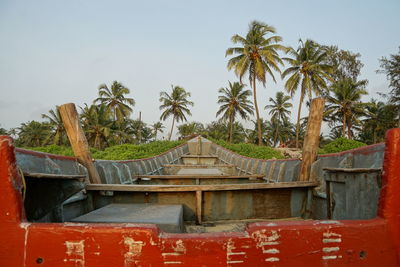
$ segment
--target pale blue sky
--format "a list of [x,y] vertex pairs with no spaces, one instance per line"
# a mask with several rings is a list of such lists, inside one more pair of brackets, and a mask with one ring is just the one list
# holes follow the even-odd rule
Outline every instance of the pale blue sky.
[[[237,81],[236,77],[226,69],[225,49],[231,46],[230,37],[237,33],[244,35],[250,21],[256,19],[275,26],[285,45],[297,47],[299,38],[310,38],[322,44],[337,45],[342,49],[361,53],[364,66],[361,77],[369,80],[368,90],[371,96],[376,97],[376,92],[388,92],[385,75],[374,73],[379,67],[379,58],[397,52],[400,44],[400,0],[364,1],[237,1],[14,1],[1,0],[0,8],[0,126],[6,128],[14,127],[29,120],[41,120],[40,114],[45,113],[56,105],[73,102],[81,106],[97,97],[97,86],[102,83],[110,84],[114,80],[119,81],[132,90],[130,96],[137,100],[132,117],[137,119],[139,110],[145,122],[152,123],[159,119],[159,91],[170,90],[170,84],[182,86],[192,93],[192,99],[195,103],[191,120],[207,123],[215,119],[217,92],[218,88],[227,86],[228,80]],[[265,89],[259,86],[258,100],[263,117],[267,117],[264,107],[270,97],[283,88],[283,82],[278,79],[277,85],[269,80]],[[298,99],[297,94],[293,100],[296,110]]]

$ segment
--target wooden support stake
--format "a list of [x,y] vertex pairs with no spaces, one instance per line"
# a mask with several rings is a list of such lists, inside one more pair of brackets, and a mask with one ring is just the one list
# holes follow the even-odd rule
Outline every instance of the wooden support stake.
[[197,219],[197,223],[200,224],[202,223],[202,191],[198,190],[197,192],[196,190],[196,211]]
[[92,161],[92,159],[88,144],[85,136],[80,124],[79,117],[75,106],[73,103],[69,103],[60,106],[59,109],[61,117],[63,122],[70,142],[75,156],[77,157],[79,162],[87,168],[89,175],[90,182],[94,184],[100,184],[102,183],[99,175]]
[[322,120],[325,104],[325,98],[316,98],[311,101],[311,103],[306,133],[303,146],[302,162],[301,169],[299,177],[299,181],[308,181],[310,178],[311,165],[316,159],[319,146],[320,135]]

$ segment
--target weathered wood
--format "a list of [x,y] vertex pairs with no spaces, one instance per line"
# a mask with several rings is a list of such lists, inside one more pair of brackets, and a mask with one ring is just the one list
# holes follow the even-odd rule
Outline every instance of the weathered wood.
[[90,182],[97,184],[101,183],[100,177],[92,161],[92,159],[88,144],[85,136],[80,124],[79,117],[75,106],[73,103],[69,103],[60,106],[59,109],[61,117],[63,122],[70,142],[74,153],[80,163],[86,167],[88,171]]
[[382,171],[382,168],[330,168],[326,167],[328,168],[323,168],[324,171],[331,172],[338,172],[355,173],[365,173],[378,172]]
[[86,175],[80,175],[62,174],[57,174],[41,173],[37,173],[23,172],[24,176],[28,177],[37,178],[41,178],[60,179],[79,179],[86,178]]
[[196,191],[196,213],[197,223],[200,224],[202,223],[202,191],[198,190],[200,191]]
[[216,159],[219,157],[212,155],[191,155],[187,154],[189,155],[182,155],[181,158],[216,158]]
[[298,181],[308,181],[310,178],[311,165],[316,159],[319,146],[320,134],[321,126],[325,103],[325,98],[316,98],[311,101],[310,112],[309,112],[307,128],[303,146],[302,163],[299,177]]
[[240,178],[247,179],[261,179],[265,176],[261,174],[257,175],[238,175],[234,176],[230,175],[137,175],[134,177],[141,179],[141,178],[162,179],[242,179]]
[[86,190],[101,191],[123,191],[130,192],[128,191],[139,192],[175,192],[198,191],[218,191],[241,190],[250,190],[265,189],[288,188],[293,188],[314,187],[318,185],[319,182],[297,181],[295,182],[267,183],[234,184],[201,185],[143,185],[101,184],[90,184],[86,186]]
[[197,165],[177,164],[163,164],[165,165],[161,165],[165,168],[177,167],[182,168],[191,168],[189,169],[198,168],[214,168],[223,167],[232,168],[236,167],[235,165],[231,164],[217,164],[209,165],[205,164]]

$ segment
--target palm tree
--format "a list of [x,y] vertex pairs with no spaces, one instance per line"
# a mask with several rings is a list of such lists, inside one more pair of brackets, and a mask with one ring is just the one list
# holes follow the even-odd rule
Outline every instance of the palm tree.
[[285,96],[283,92],[277,92],[276,95],[276,99],[270,98],[269,97],[269,101],[273,104],[269,105],[265,105],[265,109],[270,109],[269,113],[272,117],[271,118],[272,121],[277,121],[276,126],[274,140],[274,146],[275,144],[276,146],[278,137],[279,129],[280,124],[283,124],[283,122],[288,121],[288,117],[291,113],[288,109],[292,107],[292,104],[288,102],[291,97],[286,95]]
[[116,81],[114,81],[111,86],[111,89],[108,88],[106,84],[101,84],[99,87],[99,98],[95,99],[94,103],[98,102],[102,104],[105,104],[108,109],[113,113],[115,121],[122,122],[125,118],[129,116],[132,111],[132,107],[136,104],[133,98],[126,98],[125,95],[130,93],[130,90],[120,83]]
[[178,127],[178,131],[180,135],[180,138],[185,138],[194,135],[201,135],[204,131],[204,126],[202,123],[198,122],[189,122],[191,123],[186,123],[179,126]]
[[59,110],[57,105],[55,111],[53,109],[49,110],[49,114],[42,114],[42,118],[47,119],[52,128],[52,131],[50,136],[48,137],[53,139],[53,143],[57,145],[61,145],[66,143],[67,141],[67,137],[65,128]]
[[153,129],[154,140],[157,140],[157,136],[158,132],[163,133],[164,131],[162,130],[166,127],[161,123],[163,122],[157,122],[152,125],[151,126],[152,130]]
[[97,105],[91,105],[90,107],[85,103],[85,107],[81,109],[81,118],[83,123],[83,127],[86,133],[89,144],[93,147],[97,149],[102,149],[109,144],[108,139],[111,135],[112,129],[113,124],[111,112],[105,104]]
[[352,137],[352,128],[354,124],[358,122],[358,118],[366,114],[365,111],[366,104],[360,102],[361,97],[368,94],[366,90],[364,89],[367,83],[367,80],[358,81],[354,81],[350,78],[347,78],[340,81],[336,82],[332,85],[332,95],[327,96],[327,100],[328,104],[324,115],[330,119],[332,124],[341,119],[342,127],[342,136],[346,136],[346,131],[349,139],[353,138]]
[[369,103],[366,104],[366,114],[364,114],[362,129],[359,134],[359,138],[364,142],[369,144],[373,144],[384,140],[385,134],[388,129],[397,127],[397,117],[398,115],[396,107],[394,104],[387,104],[383,102],[372,99]]
[[171,130],[169,135],[168,140],[171,140],[173,130],[175,121],[179,122],[180,121],[187,121],[185,114],[192,116],[190,111],[189,106],[193,106],[195,104],[187,99],[191,96],[190,92],[186,92],[185,89],[179,86],[175,86],[171,85],[172,90],[171,94],[166,93],[168,92],[163,91],[160,93],[160,97],[159,101],[163,104],[160,105],[160,110],[164,110],[160,117],[161,120],[165,121],[168,117],[173,116]]
[[238,82],[233,83],[229,82],[229,88],[220,88],[218,92],[221,94],[218,98],[218,102],[217,103],[221,105],[219,109],[216,114],[217,117],[222,114],[222,119],[229,121],[229,142],[233,143],[232,142],[233,138],[233,133],[234,121],[237,114],[243,119],[246,120],[249,118],[248,114],[253,114],[253,109],[252,104],[248,97],[252,95],[251,90],[244,90],[245,85]]
[[308,94],[310,100],[312,98],[312,94],[321,95],[325,94],[324,90],[327,86],[326,80],[332,80],[329,74],[332,72],[332,67],[324,63],[326,59],[327,55],[325,51],[318,44],[311,40],[306,40],[306,42],[299,40],[300,44],[297,50],[291,48],[287,51],[293,58],[282,58],[291,65],[282,74],[282,79],[289,75],[290,75],[285,84],[286,90],[293,96],[300,85],[301,89],[300,94],[300,101],[298,111],[296,129],[296,148],[298,148],[299,142],[300,118],[301,110],[305,94]]
[[282,40],[281,36],[274,35],[266,38],[266,34],[274,34],[276,31],[274,27],[258,21],[252,21],[249,25],[249,29],[245,38],[237,34],[231,37],[231,41],[235,44],[239,44],[238,47],[227,48],[225,56],[230,56],[236,54],[233,58],[229,59],[227,66],[228,70],[234,69],[235,74],[240,78],[241,84],[243,76],[247,73],[253,90],[254,104],[256,113],[258,140],[258,144],[261,146],[262,142],[261,123],[257,101],[256,86],[256,81],[262,82],[262,83],[265,88],[267,72],[271,76],[274,82],[276,81],[272,71],[273,70],[280,72],[279,64],[284,65],[278,53],[279,50],[286,51],[286,47],[279,44]]
[[50,130],[50,125],[47,123],[43,123],[35,121],[31,121],[27,123],[22,123],[20,127],[18,128],[19,132],[18,134],[17,145],[22,146],[34,147],[43,145],[45,142],[46,138],[49,134]]

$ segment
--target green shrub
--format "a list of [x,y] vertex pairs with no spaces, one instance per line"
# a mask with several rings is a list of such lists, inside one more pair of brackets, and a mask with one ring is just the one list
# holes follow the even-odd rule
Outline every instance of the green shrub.
[[327,144],[320,149],[318,153],[320,154],[324,154],[335,153],[345,151],[364,146],[368,145],[367,144],[357,141],[341,137]]
[[270,147],[264,146],[259,146],[252,144],[243,143],[233,144],[220,140],[211,140],[215,143],[235,152],[241,155],[253,158],[264,159],[271,159],[273,158],[280,159],[284,158],[282,154],[278,151]]
[[[97,159],[114,160],[125,160],[138,159],[150,157],[155,156],[175,147],[183,143],[185,141],[156,141],[146,144],[138,145],[128,144],[118,145],[109,147],[102,151],[90,148],[93,158]],[[65,147],[54,145],[48,145],[50,146],[36,147],[30,147],[25,149],[50,153],[59,155],[74,156],[72,149],[69,147]]]
[[42,152],[54,154],[59,155],[70,156],[74,156],[74,154],[71,147],[54,145],[46,145],[48,146],[36,147],[22,147],[25,149]]

